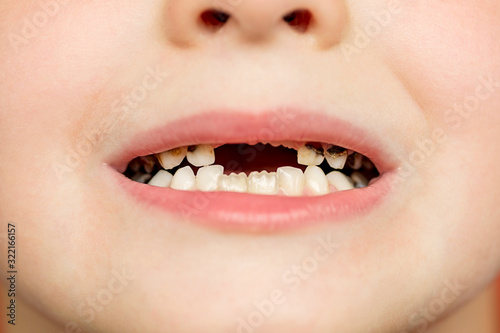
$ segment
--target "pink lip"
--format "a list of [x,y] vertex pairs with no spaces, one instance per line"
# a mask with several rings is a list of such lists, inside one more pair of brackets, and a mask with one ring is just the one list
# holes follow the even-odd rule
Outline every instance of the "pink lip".
[[[105,169],[107,178],[113,181],[138,201],[149,206],[152,205],[166,212],[177,216],[188,222],[200,223],[218,228],[257,231],[279,230],[305,226],[325,221],[338,221],[367,213],[376,207],[390,191],[394,172],[396,165],[393,157],[379,149],[385,145],[366,131],[344,121],[318,114],[305,113],[298,111],[287,110],[253,114],[238,112],[213,112],[178,120],[133,138],[125,148]],[[214,192],[188,192],[156,187],[133,182],[121,174],[130,160],[138,156],[143,156],[168,150],[177,147],[205,143],[210,144],[276,142],[303,142],[311,141],[332,143],[358,152],[370,158],[376,165],[381,175],[376,181],[366,188],[333,193],[328,195],[315,197],[299,197],[269,196],[240,193]]]

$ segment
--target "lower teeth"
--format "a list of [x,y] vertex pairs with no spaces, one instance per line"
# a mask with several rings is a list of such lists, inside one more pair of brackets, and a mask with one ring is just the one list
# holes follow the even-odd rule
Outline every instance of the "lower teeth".
[[[247,174],[243,172],[224,174],[225,168],[221,165],[215,165],[215,154],[212,146],[204,145],[178,148],[155,156],[138,157],[129,163],[125,176],[137,182],[165,188],[169,187],[176,190],[212,192],[216,191],[227,192],[241,192],[265,195],[305,196],[314,196],[365,187],[379,176],[378,172],[372,162],[367,158],[357,153],[350,152],[340,147],[329,145],[322,145],[326,149],[321,148],[321,144],[305,144],[298,151],[298,165],[294,166],[279,167],[275,170],[254,171]],[[195,165],[194,169],[189,165],[185,165],[186,157],[188,162]],[[306,169],[300,165],[307,165]],[[170,168],[165,171],[164,167]]]

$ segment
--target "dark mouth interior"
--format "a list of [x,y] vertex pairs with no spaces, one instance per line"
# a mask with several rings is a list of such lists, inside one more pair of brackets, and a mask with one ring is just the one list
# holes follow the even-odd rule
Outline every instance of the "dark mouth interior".
[[[240,144],[228,144],[215,148],[215,153],[216,159],[214,164],[224,166],[224,174],[239,173],[243,172],[248,175],[254,171],[263,171],[274,172],[279,168],[285,166],[289,166],[305,170],[308,166],[298,164],[297,159],[297,150],[292,149],[281,146],[275,147],[268,144],[262,144],[260,143],[256,145]],[[354,182],[355,187],[364,187],[372,180],[377,178],[380,174],[372,161],[368,158],[352,151],[348,151],[349,153],[345,167],[340,171],[347,176],[352,177]],[[128,165],[124,175],[130,179],[142,183],[147,183],[158,171],[163,170],[155,155],[150,155],[135,158]],[[185,158],[180,165],[167,171],[173,174],[179,169],[186,166],[190,166],[196,175],[199,168],[191,165]],[[325,159],[319,167],[327,174],[333,170]],[[307,143],[311,148],[321,150],[321,143]],[[338,149],[344,149],[333,145],[333,150]]]

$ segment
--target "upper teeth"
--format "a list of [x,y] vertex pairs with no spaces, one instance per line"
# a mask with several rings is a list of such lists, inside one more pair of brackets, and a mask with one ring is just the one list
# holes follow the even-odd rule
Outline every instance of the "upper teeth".
[[157,155],[159,162],[162,166],[164,169],[168,170],[174,168],[182,163],[187,154],[187,147],[179,147],[181,148],[176,148],[162,153]]
[[324,160],[324,155],[316,151],[314,148],[303,145],[298,151],[298,163],[302,165],[320,165]]
[[348,156],[348,152],[345,149],[334,146],[331,146],[326,149],[325,153],[325,157],[328,163],[332,168],[337,169],[343,169],[347,160]]
[[209,145],[199,145],[192,148],[188,149],[187,154],[187,158],[188,162],[195,166],[199,167],[211,165],[215,162],[215,157],[214,148]]

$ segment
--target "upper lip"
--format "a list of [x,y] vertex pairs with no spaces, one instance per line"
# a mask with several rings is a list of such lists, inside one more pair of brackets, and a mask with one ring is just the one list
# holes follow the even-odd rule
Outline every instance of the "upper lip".
[[320,142],[332,144],[355,151],[371,159],[381,174],[395,169],[397,165],[396,159],[387,148],[388,146],[368,128],[362,128],[344,120],[322,114],[284,107],[260,112],[224,111],[213,110],[175,120],[128,137],[128,141],[106,162],[119,172],[124,172],[129,162],[134,158],[163,152],[177,147],[204,144],[211,144],[215,145],[247,143],[251,145],[259,143],[280,142]]

